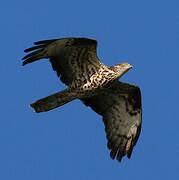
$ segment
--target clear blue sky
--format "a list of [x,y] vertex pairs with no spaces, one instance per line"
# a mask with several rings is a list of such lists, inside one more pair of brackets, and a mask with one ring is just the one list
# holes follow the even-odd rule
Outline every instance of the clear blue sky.
[[[179,180],[179,119],[178,115],[179,85],[179,15],[178,10],[179,2],[172,0],[128,0],[124,1],[120,0],[103,1],[92,0],[88,1],[82,0],[60,0],[44,1],[40,0],[22,1],[7,1],[1,2],[0,10],[1,53],[0,68],[1,90],[0,96],[1,106],[0,111],[1,115],[0,122],[0,180],[57,180],[62,179],[85,180],[101,180],[117,179],[126,180],[130,179],[147,180],[156,179],[169,180]],[[52,70],[49,62],[44,60],[22,67],[20,59],[24,56],[23,50],[31,46],[32,42],[45,39],[78,36],[94,38],[98,40],[98,56],[105,64],[110,65],[127,62],[135,66],[120,80],[139,85],[142,91],[143,111],[143,124],[140,138],[135,148],[131,159],[123,158],[122,164],[110,159],[107,147],[103,123],[100,116],[77,100],[47,113],[36,114],[27,105],[42,97],[52,94],[65,88]]]

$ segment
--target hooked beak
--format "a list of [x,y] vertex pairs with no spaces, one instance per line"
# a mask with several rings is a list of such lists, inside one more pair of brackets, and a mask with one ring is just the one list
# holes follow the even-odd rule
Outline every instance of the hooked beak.
[[129,64],[128,65],[127,70],[129,70],[133,68],[133,66]]
[[129,64],[129,67],[130,69],[134,67],[133,66]]

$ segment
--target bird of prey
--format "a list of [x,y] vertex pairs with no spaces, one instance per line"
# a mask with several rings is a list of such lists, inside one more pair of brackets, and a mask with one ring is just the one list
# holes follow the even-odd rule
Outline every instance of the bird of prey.
[[82,101],[85,105],[90,107],[97,113],[102,116],[105,127],[106,135],[108,142],[107,146],[111,150],[110,155],[112,159],[116,159],[120,162],[125,155],[130,158],[134,147],[140,135],[142,118],[141,97],[140,88],[137,86],[119,81],[119,78],[130,69],[132,68],[132,65],[125,63],[118,64],[114,66],[107,66],[102,63],[97,56],[97,41],[93,39],[72,37],[73,38],[67,38],[47,40],[36,42],[34,43],[36,46],[24,50],[24,52],[31,52],[23,58],[23,65],[42,59],[49,59],[50,62],[54,71],[56,71],[58,76],[63,83],[69,87],[62,91],[39,100],[29,105],[37,112],[43,112],[48,111],[63,105],[73,100],[78,99]]

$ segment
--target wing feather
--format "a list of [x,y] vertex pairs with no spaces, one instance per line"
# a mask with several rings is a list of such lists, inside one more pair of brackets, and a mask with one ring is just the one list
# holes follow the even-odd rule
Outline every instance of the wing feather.
[[93,39],[83,38],[65,38],[61,39],[45,40],[33,43],[38,46],[36,46],[26,49],[25,52],[30,52],[29,54],[22,58],[23,62],[23,65],[25,65],[33,62],[43,58],[49,59],[52,65],[53,70],[57,72],[57,75],[61,77],[60,78],[65,85],[70,85],[74,82],[78,82],[78,84],[81,84],[91,77],[94,73],[98,71],[102,64],[100,60],[98,59],[96,50],[97,46],[97,41]]
[[105,127],[106,135],[108,142],[108,147],[111,151],[110,155],[113,160],[116,157],[119,162],[121,161],[123,156],[127,155],[128,158],[130,158],[132,153],[133,148],[137,141],[140,134],[141,129],[142,117],[141,100],[141,96],[140,89],[136,86],[129,84],[116,81],[111,85],[106,87],[102,90],[100,90],[98,94],[94,97],[81,99],[85,105],[90,106],[94,111],[103,116],[103,120]]

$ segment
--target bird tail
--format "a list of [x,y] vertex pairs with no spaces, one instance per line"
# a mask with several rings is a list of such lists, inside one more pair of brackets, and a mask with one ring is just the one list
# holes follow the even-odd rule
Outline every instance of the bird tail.
[[30,103],[30,107],[34,109],[34,111],[38,113],[41,112],[45,112],[61,106],[69,102],[74,100],[75,99],[79,98],[79,93],[76,91],[72,91],[68,88],[69,89],[66,89],[62,91],[57,93],[41,99],[31,104]]

